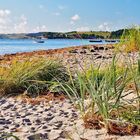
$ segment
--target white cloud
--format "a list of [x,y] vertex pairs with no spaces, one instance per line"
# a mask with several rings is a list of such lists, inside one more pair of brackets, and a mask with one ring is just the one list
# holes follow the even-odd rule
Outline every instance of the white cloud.
[[75,30],[77,31],[90,31],[90,28],[86,26],[82,26],[84,27],[80,27]]
[[49,29],[45,26],[47,25],[41,25],[43,26],[38,26],[33,29],[34,30],[30,32],[43,32],[48,30]]
[[11,30],[9,27],[10,19],[10,17],[9,17],[11,13],[11,11],[7,9],[2,10],[4,9],[0,9],[0,33],[4,33]]
[[0,17],[6,17],[11,14],[11,11],[6,9],[4,10],[0,10]]
[[0,24],[6,24],[8,20],[8,18],[11,13],[11,11],[6,9],[7,10],[0,10]]
[[6,9],[7,10],[1,10],[0,8],[0,33],[20,33],[35,32],[47,31],[47,27],[45,25],[34,27],[36,28],[30,28],[29,26],[27,17],[23,14],[19,17],[12,17],[11,15],[11,11]]
[[20,16],[19,21],[15,21],[13,17],[12,19],[11,15],[10,17],[11,11],[6,9],[7,10],[0,10],[0,33],[23,33],[27,31],[27,18],[23,15]]
[[0,12],[0,14],[1,15],[3,16],[2,17],[0,16],[0,29],[0,33],[24,33],[28,31],[27,22],[27,17],[26,19],[25,15],[21,15],[18,19],[18,21],[14,20],[14,18],[12,18],[9,16],[11,12],[5,10],[5,17],[3,14],[1,14],[3,12]]
[[76,14],[70,18],[72,19],[70,20],[76,21],[80,19],[80,16],[77,14]]
[[28,28],[27,26],[28,22],[27,24],[27,17],[26,19],[25,15],[21,15],[19,21],[20,19],[19,23],[15,24],[14,27],[14,32],[19,33],[23,33],[27,32]]
[[75,15],[71,17],[70,25],[71,23],[71,25],[75,25],[75,22],[79,20],[80,20],[80,16],[77,14],[75,14]]
[[6,24],[6,19],[2,18],[0,18],[0,24]]
[[98,30],[103,31],[110,31],[110,26],[108,22],[104,22],[104,23],[99,25],[98,28]]
[[7,26],[4,26],[0,25],[0,33],[3,33],[8,30]]

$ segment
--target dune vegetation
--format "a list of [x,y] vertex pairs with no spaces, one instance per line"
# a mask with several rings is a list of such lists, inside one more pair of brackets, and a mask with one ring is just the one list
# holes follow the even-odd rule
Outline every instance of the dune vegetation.
[[57,81],[58,80],[63,83],[63,82],[68,80],[68,75],[66,71],[66,69],[59,61],[55,60],[50,60],[52,59],[47,60],[40,58],[42,59],[30,60],[26,60],[22,62],[20,62],[17,60],[13,60],[11,64],[6,66],[1,66],[0,69],[0,91],[1,95],[6,96],[10,96],[22,94],[25,94],[31,97],[35,97],[39,95],[44,92],[48,91],[54,86]]

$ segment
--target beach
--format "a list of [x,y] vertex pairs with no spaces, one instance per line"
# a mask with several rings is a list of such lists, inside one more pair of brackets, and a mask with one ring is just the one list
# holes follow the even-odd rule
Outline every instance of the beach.
[[[131,139],[136,140],[140,139],[140,136],[121,136],[111,135],[107,134],[106,129],[102,128],[101,130],[97,130],[85,128],[83,120],[81,115],[79,111],[70,100],[67,96],[55,95],[54,92],[46,95],[37,97],[32,99],[23,97],[14,97],[6,98],[2,97],[0,100],[0,132],[11,133],[16,136],[21,140],[70,140],[68,139],[77,140],[126,140]],[[90,68],[91,63],[94,67],[98,67],[101,63],[101,67],[105,67],[110,64],[113,57],[114,51],[114,47],[111,43],[110,45],[95,45],[81,46],[66,48],[43,51],[39,51],[20,53],[4,55],[0,57],[0,65],[5,67],[10,66],[12,61],[16,59],[16,60],[20,62],[34,59],[39,58],[52,59],[56,59],[62,62],[65,66],[70,68],[73,71],[82,70],[82,68]],[[123,56],[118,53],[118,57],[120,58],[120,62],[127,57],[133,58],[137,59],[138,55],[137,53],[133,53],[128,56]],[[87,102],[87,106],[90,101],[84,101]]]
[[80,112],[78,111],[68,99],[61,100],[47,101],[42,101],[39,103],[35,103],[35,100],[31,103],[27,101],[27,102],[21,99],[15,99],[11,98],[7,99],[2,98],[1,100],[0,98],[0,109],[1,107],[0,116],[0,131],[6,133],[6,132],[10,133],[10,132],[16,136],[21,140],[71,140],[69,139],[76,140],[129,140],[127,139],[135,140],[139,140],[140,138],[139,136],[122,136],[108,135],[105,129],[98,130],[90,129],[85,129],[83,120],[81,118]]

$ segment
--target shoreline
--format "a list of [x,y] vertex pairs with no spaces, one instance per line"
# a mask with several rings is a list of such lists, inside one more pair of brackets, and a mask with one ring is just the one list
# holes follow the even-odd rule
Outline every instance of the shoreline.
[[39,55],[49,55],[58,54],[62,54],[72,50],[75,49],[79,50],[82,49],[86,48],[91,49],[98,47],[104,47],[113,48],[114,46],[114,44],[97,44],[93,45],[86,45],[74,46],[63,48],[53,49],[43,50],[39,50],[28,52],[19,52],[15,53],[7,54],[0,55],[0,62],[4,60],[10,60],[14,58],[15,57],[24,56],[28,56],[26,57],[30,56],[35,55],[41,56]]

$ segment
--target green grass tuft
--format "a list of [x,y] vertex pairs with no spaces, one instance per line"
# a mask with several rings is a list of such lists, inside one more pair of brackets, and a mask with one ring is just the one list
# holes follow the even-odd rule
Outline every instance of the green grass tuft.
[[15,60],[16,61],[13,61],[11,65],[6,67],[1,66],[0,69],[0,91],[1,95],[5,95],[9,96],[10,95],[17,95],[25,93],[29,95],[34,97],[35,96],[51,89],[51,87],[55,85],[58,79],[61,82],[67,81],[69,78],[68,74],[65,68],[59,61],[53,60],[38,59],[36,60],[20,62]]

